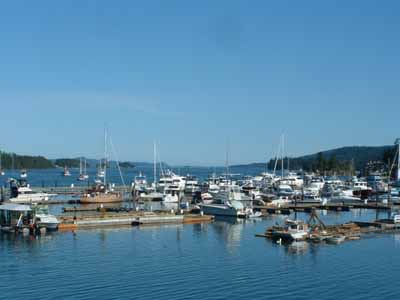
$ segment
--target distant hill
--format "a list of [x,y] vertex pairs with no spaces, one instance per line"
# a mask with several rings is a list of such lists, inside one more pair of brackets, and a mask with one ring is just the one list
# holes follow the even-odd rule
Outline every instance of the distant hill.
[[395,146],[351,146],[349,147],[343,147],[335,149],[324,151],[310,155],[302,156],[298,158],[305,160],[313,160],[317,159],[318,154],[321,153],[326,159],[330,159],[334,155],[338,161],[353,161],[356,169],[360,169],[364,167],[368,162],[373,161],[379,161],[383,160],[384,155],[386,151],[391,151]]
[[19,155],[12,153],[0,152],[1,158],[2,168],[5,169],[43,169],[54,168],[53,162],[42,156],[37,156]]
[[[357,170],[361,170],[371,161],[380,161],[385,160],[385,164],[387,158],[393,156],[395,146],[352,146],[348,147],[343,147],[319,152],[314,154],[297,157],[289,157],[290,169],[302,169],[306,170],[320,168],[321,160],[323,160],[323,164],[325,164],[328,169],[334,165],[341,165],[340,167],[344,167],[343,165],[346,164],[346,168],[351,166]],[[251,163],[253,164],[231,166],[234,167],[265,167],[267,163]],[[268,162],[268,169],[273,169],[275,165],[275,157]],[[284,158],[285,169],[287,166],[287,158]],[[280,159],[277,167],[280,168]]]

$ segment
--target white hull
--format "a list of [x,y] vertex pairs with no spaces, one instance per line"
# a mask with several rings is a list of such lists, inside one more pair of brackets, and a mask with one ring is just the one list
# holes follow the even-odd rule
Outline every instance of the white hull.
[[245,217],[245,213],[236,209],[233,207],[227,205],[221,204],[202,204],[200,206],[204,213],[204,214],[209,215],[229,216],[234,217]]
[[39,193],[36,193],[34,194],[28,194],[26,195],[22,194],[18,195],[19,196],[15,198],[11,198],[10,197],[9,202],[13,203],[26,204],[27,204],[43,202],[49,201],[50,197],[55,196],[55,194]]

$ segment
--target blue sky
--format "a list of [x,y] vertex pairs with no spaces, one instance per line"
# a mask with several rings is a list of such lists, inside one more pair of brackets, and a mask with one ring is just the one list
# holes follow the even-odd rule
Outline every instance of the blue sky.
[[400,43],[398,36],[400,29],[400,3],[396,1],[229,1],[80,1],[11,1],[0,4],[0,121],[1,131],[0,148],[25,154],[42,154],[52,158],[78,156],[99,157],[102,152],[103,125],[107,123],[120,160],[152,161],[152,140],[159,141],[161,158],[172,164],[217,165],[224,164],[226,144],[229,140],[231,163],[264,161],[276,154],[280,136],[284,132],[287,138],[288,155],[300,155],[346,145],[373,145],[392,144],[400,133],[398,123],[400,108]]

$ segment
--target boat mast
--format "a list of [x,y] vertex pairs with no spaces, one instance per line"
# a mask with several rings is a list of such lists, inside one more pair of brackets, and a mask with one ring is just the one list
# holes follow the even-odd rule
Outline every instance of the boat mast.
[[226,157],[226,178],[228,179],[230,177],[229,166],[229,141],[227,142]]
[[106,185],[107,169],[107,129],[105,126],[104,131],[104,186],[106,189]]
[[281,176],[283,179],[284,175],[284,134],[282,134],[282,146],[281,161]]
[[397,151],[398,156],[397,157],[398,161],[397,162],[397,168],[396,177],[397,181],[400,181],[400,138],[397,138],[395,142],[395,144],[396,144],[398,148]]
[[156,191],[157,187],[157,155],[156,142],[155,140],[153,145],[154,157],[154,171],[153,169],[154,173],[154,187]]

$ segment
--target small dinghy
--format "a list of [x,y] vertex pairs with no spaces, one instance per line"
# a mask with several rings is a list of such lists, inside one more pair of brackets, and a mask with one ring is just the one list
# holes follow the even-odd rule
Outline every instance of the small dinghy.
[[335,236],[329,237],[325,239],[326,243],[333,244],[339,244],[345,241],[346,237],[343,235],[337,235]]

